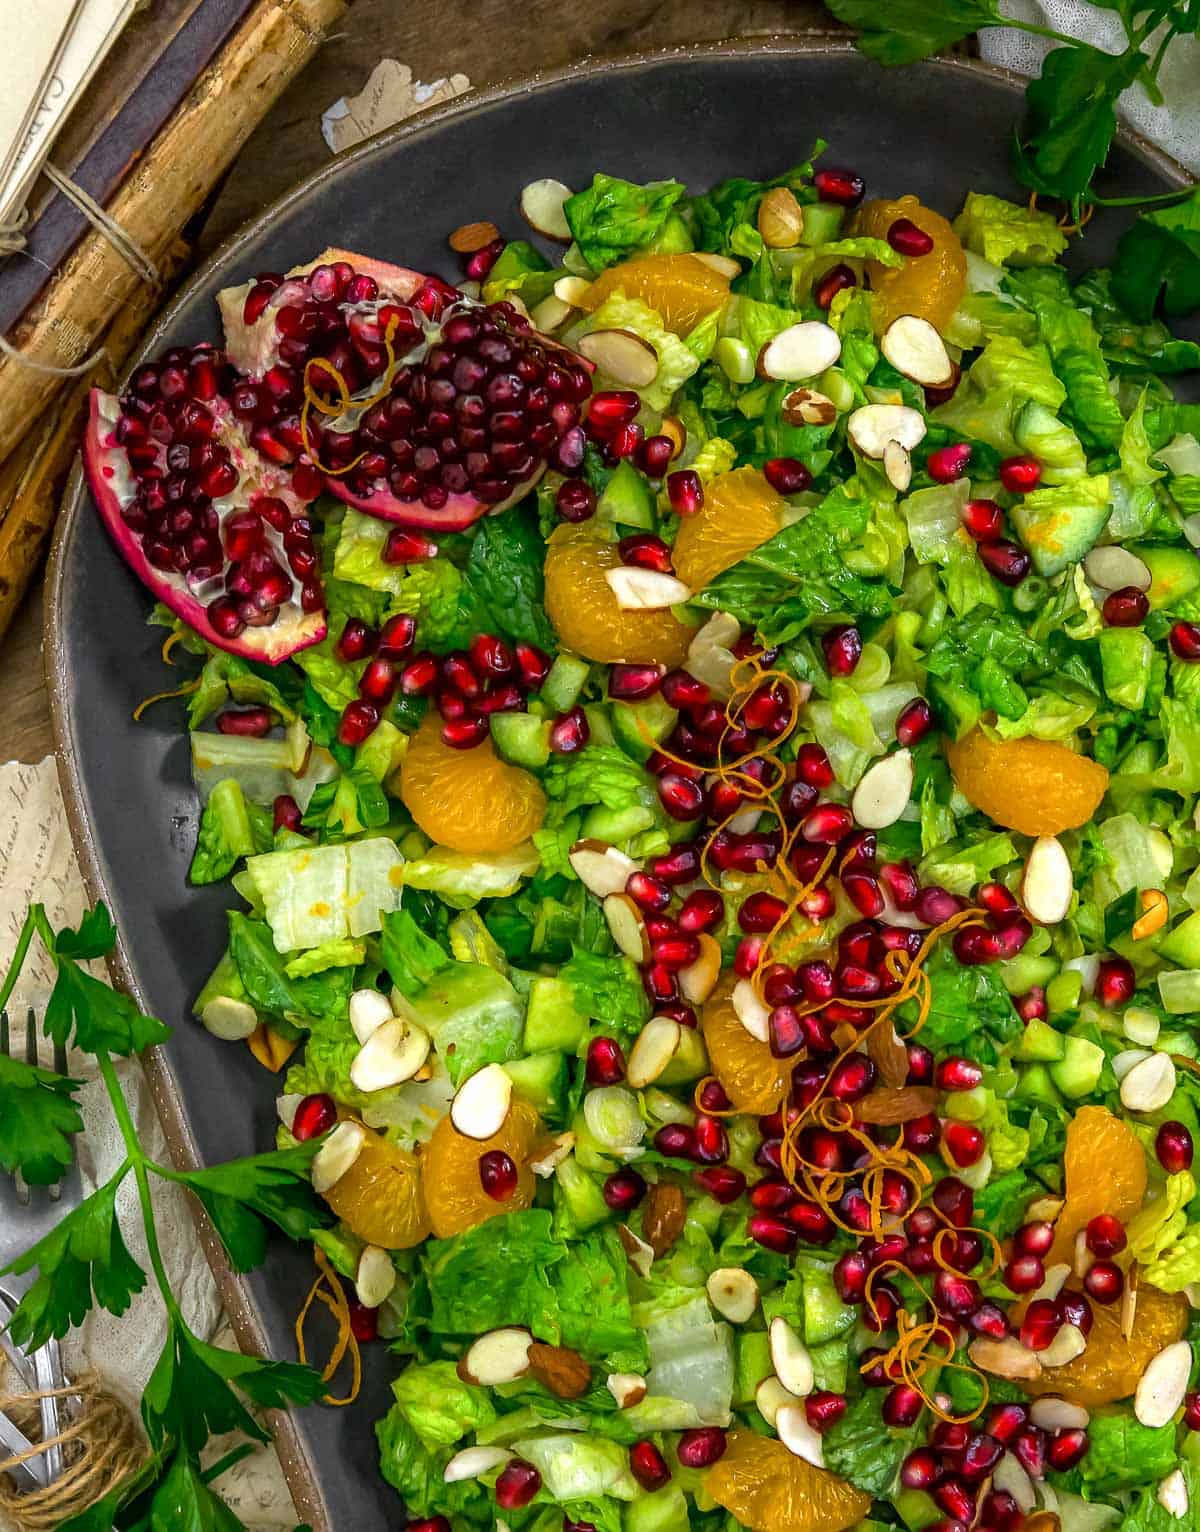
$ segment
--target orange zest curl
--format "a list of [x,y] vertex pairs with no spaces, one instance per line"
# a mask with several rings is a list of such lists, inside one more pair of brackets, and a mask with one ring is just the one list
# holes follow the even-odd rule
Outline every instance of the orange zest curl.
[[348,1300],[344,1288],[323,1250],[315,1245],[314,1258],[319,1272],[294,1323],[298,1358],[301,1364],[308,1364],[304,1331],[306,1322],[314,1300],[323,1304],[334,1317],[338,1334],[328,1361],[321,1372],[322,1381],[330,1382],[348,1352],[351,1358],[352,1376],[350,1388],[344,1396],[336,1397],[327,1392],[322,1401],[334,1407],[343,1407],[353,1402],[360,1392],[362,1377],[361,1355],[358,1343],[351,1326]]
[[131,715],[134,721],[140,722],[144,713],[150,706],[162,701],[191,695],[200,689],[201,679],[197,678],[177,688],[155,694],[144,699],[133,710]]
[[[304,399],[300,418],[301,434],[305,450],[314,467],[327,476],[336,477],[346,475],[368,454],[364,451],[341,468],[322,465],[309,438],[309,412],[315,408],[320,414],[335,417],[356,406],[362,413],[387,396],[399,362],[392,347],[399,317],[394,314],[388,319],[383,338],[386,360],[377,390],[364,399],[355,401],[342,374],[336,366],[325,357],[313,357],[306,362],[303,377]],[[323,373],[333,382],[338,401],[335,405],[324,399],[312,380]]]

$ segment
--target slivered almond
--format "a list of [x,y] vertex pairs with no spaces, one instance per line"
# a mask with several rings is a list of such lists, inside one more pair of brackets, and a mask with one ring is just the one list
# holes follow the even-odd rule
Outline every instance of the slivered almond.
[[558,329],[568,321],[576,311],[573,306],[552,293],[535,306],[530,315],[531,321],[535,328],[544,334]]
[[881,461],[889,443],[894,440],[910,452],[922,441],[926,433],[925,421],[919,411],[901,404],[880,404],[864,405],[851,413],[847,421],[847,430],[853,444],[866,457]]
[[1030,1407],[1030,1417],[1033,1423],[1042,1429],[1052,1432],[1065,1429],[1086,1429],[1090,1420],[1088,1411],[1078,1404],[1056,1395],[1045,1395],[1033,1401]]
[[1162,1479],[1156,1487],[1156,1501],[1172,1518],[1181,1519],[1187,1515],[1189,1508],[1189,1494],[1186,1480],[1181,1469],[1177,1468]]
[[738,1019],[748,1033],[758,1041],[765,1043],[769,1040],[769,1009],[756,993],[750,979],[741,979],[734,987],[731,997],[732,1006]]
[[888,1018],[868,1031],[866,1043],[868,1055],[876,1065],[885,1086],[892,1089],[900,1089],[908,1078],[909,1060],[907,1048],[897,1035],[892,1020]]
[[448,240],[450,248],[459,254],[471,254],[485,247],[499,237],[500,232],[496,224],[486,221],[477,221],[460,226],[451,233]]
[[480,1386],[494,1386],[515,1381],[529,1371],[529,1350],[534,1341],[531,1332],[523,1327],[504,1327],[489,1331],[476,1339],[460,1359],[456,1369],[459,1377],[465,1382]]
[[628,1409],[639,1403],[647,1396],[647,1384],[642,1376],[630,1373],[615,1373],[607,1375],[606,1386],[620,1410]]
[[603,902],[603,912],[613,940],[620,951],[639,965],[649,960],[650,946],[644,917],[638,905],[627,893],[619,892],[607,896]]
[[1027,858],[1021,886],[1021,898],[1027,912],[1033,920],[1043,925],[1056,925],[1066,918],[1074,891],[1070,862],[1064,849],[1054,836],[1042,836],[1037,839]]
[[618,1224],[617,1229],[619,1238],[631,1267],[644,1279],[649,1275],[655,1256],[654,1249],[647,1241],[642,1239],[625,1224]]
[[972,1341],[968,1349],[971,1360],[983,1371],[1012,1380],[1033,1381],[1041,1376],[1042,1366],[1038,1354],[1027,1349],[1013,1336],[999,1340],[980,1338]]
[[676,577],[643,567],[622,565],[605,571],[605,579],[613,593],[620,609],[630,611],[650,611],[663,610],[688,600],[691,593],[688,587]]
[[912,465],[910,453],[900,442],[892,440],[884,447],[883,462],[885,474],[890,484],[901,494],[906,493],[910,487],[912,478]]
[[553,289],[553,295],[565,303],[573,307],[580,306],[591,285],[586,279],[573,275],[567,275],[556,280]]
[[825,1466],[821,1436],[808,1422],[804,1405],[799,1403],[781,1405],[776,1412],[775,1427],[780,1440],[790,1453],[803,1459],[819,1469]]
[[498,1063],[490,1063],[475,1072],[459,1087],[451,1103],[450,1116],[454,1127],[465,1136],[481,1141],[491,1138],[500,1131],[509,1113],[512,1097],[512,1080]]
[[680,1046],[681,1025],[672,1018],[662,1015],[651,1017],[642,1028],[629,1054],[627,1076],[629,1085],[637,1089],[643,1088],[659,1078],[668,1066]]
[[378,1308],[390,1295],[395,1286],[397,1274],[390,1253],[381,1247],[369,1244],[365,1246],[360,1256],[355,1277],[355,1289],[358,1300],[364,1307],[371,1309]]
[[784,1387],[777,1377],[769,1376],[758,1384],[755,1394],[755,1403],[760,1413],[772,1428],[776,1427],[778,1411],[785,1406],[802,1403]]
[[389,999],[376,989],[363,988],[353,992],[350,997],[348,1009],[349,1021],[359,1043],[365,1045],[372,1033],[393,1019],[394,1014]]
[[427,1060],[431,1047],[430,1035],[419,1026],[401,1018],[394,1017],[372,1033],[353,1059],[349,1072],[352,1085],[367,1094],[398,1085],[415,1077]]
[[788,326],[761,347],[757,361],[757,370],[761,377],[773,380],[800,381],[817,376],[835,363],[841,354],[841,339],[837,332],[823,321],[807,320]]
[[310,1172],[313,1188],[319,1195],[328,1192],[352,1166],[365,1144],[366,1131],[361,1124],[353,1121],[343,1121],[338,1123],[318,1150],[311,1163]]
[[993,1488],[1011,1495],[1023,1513],[1032,1512],[1037,1503],[1036,1493],[1032,1479],[1017,1458],[1006,1451],[997,1464],[992,1479]]
[[709,933],[701,933],[698,938],[700,949],[699,956],[687,967],[680,971],[678,978],[681,992],[687,1003],[694,1005],[701,1004],[709,997],[719,978],[722,956],[721,949],[716,940]]
[[563,206],[572,194],[570,188],[554,178],[541,178],[525,185],[519,202],[521,214],[534,231],[547,238],[568,244],[572,237]]
[[1151,570],[1142,559],[1127,549],[1115,544],[1096,547],[1090,550],[1083,560],[1084,573],[1091,584],[1103,590],[1111,591],[1130,587],[1142,591],[1148,590],[1152,582]]
[[786,1389],[799,1398],[804,1398],[812,1391],[814,1384],[814,1371],[810,1353],[786,1319],[780,1314],[771,1320],[768,1332],[770,1355],[775,1374]]
[[886,828],[898,821],[911,800],[914,776],[911,752],[904,748],[893,752],[868,768],[859,781],[851,798],[851,808],[858,823],[869,829]]
[[927,1086],[902,1086],[895,1089],[877,1088],[855,1104],[855,1116],[859,1120],[877,1125],[890,1125],[906,1122],[936,1112],[938,1105],[938,1093],[935,1088]]
[[831,424],[836,420],[838,412],[832,400],[824,394],[806,387],[800,387],[787,394],[780,405],[780,414],[785,424],[796,426],[809,425],[821,426]]
[[734,1324],[745,1324],[753,1315],[759,1302],[759,1290],[757,1282],[751,1273],[741,1268],[719,1268],[711,1273],[707,1280],[706,1289],[710,1303],[725,1318]]
[[645,388],[654,382],[659,373],[659,357],[654,347],[631,330],[613,329],[593,330],[576,341],[576,350],[592,362],[611,380],[634,389]]
[[766,247],[782,249],[791,248],[798,244],[804,229],[804,212],[794,194],[787,187],[774,187],[764,195],[759,205],[756,222],[759,233]]
[[1177,1075],[1176,1067],[1169,1054],[1157,1052],[1135,1064],[1121,1080],[1119,1093],[1122,1104],[1131,1112],[1154,1112],[1165,1106],[1175,1091]]
[[455,1483],[478,1478],[507,1462],[513,1456],[506,1448],[489,1445],[477,1445],[462,1449],[447,1462],[443,1472],[444,1483]]
[[599,899],[603,899],[609,895],[624,890],[630,874],[638,869],[637,863],[615,847],[599,840],[585,839],[574,843],[568,855],[568,860],[573,870],[587,889]]
[[880,349],[886,359],[903,375],[923,386],[936,387],[948,383],[953,376],[954,365],[938,332],[928,320],[914,315],[901,315],[890,324],[881,338]]
[[1064,1261],[1045,1267],[1042,1284],[1029,1295],[1031,1301],[1038,1299],[1054,1300],[1059,1296],[1071,1274],[1071,1266]]
[[1134,1397],[1134,1413],[1137,1420],[1147,1428],[1157,1428],[1167,1424],[1182,1405],[1192,1364],[1192,1350],[1189,1342],[1181,1340],[1166,1346],[1150,1361],[1139,1380]]
[[730,280],[740,275],[742,268],[739,262],[731,258],[722,256],[714,253],[693,251],[693,258],[700,261],[721,275]]
[[576,1142],[576,1136],[574,1132],[567,1130],[535,1145],[534,1153],[528,1162],[529,1167],[539,1178],[547,1178],[552,1175],[556,1169],[573,1152]]
[[1087,1345],[1086,1337],[1075,1325],[1063,1325],[1054,1337],[1050,1344],[1037,1354],[1043,1368],[1055,1368],[1066,1365],[1082,1355]]

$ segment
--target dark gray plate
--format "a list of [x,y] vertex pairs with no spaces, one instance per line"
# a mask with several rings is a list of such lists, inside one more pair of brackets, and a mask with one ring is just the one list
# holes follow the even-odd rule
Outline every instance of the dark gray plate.
[[[826,162],[852,164],[867,176],[871,194],[914,193],[949,214],[971,187],[1023,199],[1008,173],[1007,146],[1021,97],[1013,79],[975,64],[949,59],[890,73],[863,61],[843,45],[783,38],[735,42],[586,65],[534,81],[495,89],[373,140],[300,186],[240,233],[196,275],[156,324],[142,353],[219,336],[214,294],[262,269],[286,269],[332,243],[420,269],[454,274],[445,234],[460,224],[486,218],[517,235],[519,190],[531,179],[549,175],[582,187],[598,167],[640,181],[673,175],[700,189],[732,174],[769,176],[805,156],[818,134],[831,143]],[[137,702],[165,685],[158,631],[144,626],[151,599],[115,553],[77,476],[68,496],[52,555],[46,641],[62,779],[82,861],[93,894],[107,899],[123,935],[118,975],[143,1005],[177,1028],[151,1073],[161,1111],[181,1161],[214,1161],[264,1148],[273,1139],[275,1083],[242,1048],[219,1044],[189,1020],[189,1003],[222,948],[227,888],[190,889],[185,877],[196,833],[197,807],[178,710],[162,704],[136,725],[129,716]],[[386,1408],[389,1357],[373,1347],[362,1399],[346,1411],[313,1409],[282,1428],[281,1444],[299,1506],[318,1527],[369,1532],[398,1524],[399,1504],[377,1473],[372,1422]],[[293,1356],[292,1322],[313,1270],[305,1254],[279,1243],[267,1268],[243,1282],[220,1272],[244,1344]],[[1113,155],[1105,190],[1114,195],[1156,192],[1181,182],[1182,172],[1158,152],[1127,137]],[[1108,260],[1127,214],[1105,212],[1089,229],[1083,254],[1093,264]]]

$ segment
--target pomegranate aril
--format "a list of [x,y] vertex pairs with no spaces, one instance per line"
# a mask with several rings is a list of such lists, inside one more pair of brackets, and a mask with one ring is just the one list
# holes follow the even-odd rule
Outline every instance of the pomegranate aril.
[[743,1172],[732,1167],[722,1165],[712,1166],[693,1172],[693,1181],[703,1192],[722,1205],[727,1205],[737,1200],[745,1190],[746,1178]]
[[674,846],[672,850],[650,860],[646,869],[653,875],[672,885],[692,882],[700,876],[701,864],[700,853],[695,846],[684,843]]
[[660,1488],[667,1483],[670,1477],[670,1471],[664,1458],[658,1447],[650,1441],[641,1441],[632,1445],[629,1451],[630,1469],[633,1476],[643,1489],[652,1492]]
[[357,1342],[364,1345],[373,1341],[378,1337],[378,1309],[367,1307],[353,1297],[348,1303],[348,1316],[351,1332]]
[[509,1461],[501,1471],[496,1481],[494,1493],[497,1505],[503,1509],[513,1510],[522,1508],[530,1503],[541,1488],[541,1475],[535,1466],[525,1460],[514,1458]]
[[796,759],[796,768],[801,780],[811,786],[820,789],[831,785],[834,780],[834,773],[827,754],[821,745],[814,743],[805,743],[798,748]]
[[481,1188],[488,1197],[498,1202],[506,1201],[512,1196],[518,1186],[518,1169],[511,1156],[501,1150],[490,1150],[479,1156],[478,1171]]
[[877,1070],[873,1061],[865,1054],[854,1053],[842,1058],[835,1066],[829,1077],[828,1084],[829,1095],[838,1101],[853,1102],[863,1098],[873,1087],[877,1077]]
[[681,907],[677,918],[679,927],[682,931],[694,935],[710,932],[720,925],[724,917],[724,900],[717,891],[709,889],[697,889],[687,896]]
[[675,975],[676,971],[663,963],[655,961],[646,966],[641,974],[644,991],[652,1004],[658,1007],[674,1001],[679,997],[678,985]]
[[695,1125],[695,1155],[703,1164],[717,1164],[729,1157],[729,1142],[726,1130],[718,1119],[705,1115],[699,1115]]
[[270,709],[262,707],[239,709],[226,709],[219,714],[216,721],[218,731],[225,735],[255,738],[261,738],[267,734],[273,725],[273,715]]
[[929,1491],[938,1481],[942,1472],[937,1456],[929,1448],[917,1448],[903,1460],[900,1470],[900,1482],[907,1489]]
[[658,797],[663,807],[672,818],[681,821],[690,821],[702,817],[705,803],[704,792],[699,784],[676,772],[667,772],[659,777],[657,783]]
[[555,499],[555,508],[558,514],[565,522],[576,523],[586,521],[594,515],[597,503],[596,493],[588,483],[581,479],[567,479],[559,486]]
[[910,1042],[907,1046],[908,1064],[907,1084],[924,1084],[932,1080],[934,1071],[934,1060],[932,1052],[922,1044]]
[[847,1401],[845,1395],[828,1390],[815,1390],[804,1399],[806,1419],[812,1429],[822,1434],[838,1421],[846,1411]]
[[684,516],[694,514],[700,510],[704,503],[704,493],[702,481],[696,471],[691,469],[683,469],[669,474],[666,479],[667,496],[672,509],[677,515]]
[[851,625],[841,625],[831,629],[822,635],[821,642],[827,668],[831,676],[845,676],[853,673],[861,659],[862,651],[862,639],[858,629]]
[[671,437],[664,435],[655,435],[646,438],[637,454],[638,465],[647,476],[658,479],[664,475],[671,460],[675,453],[675,442]]
[[942,1126],[942,1144],[952,1164],[957,1168],[965,1168],[975,1164],[981,1159],[985,1148],[984,1133],[974,1124],[950,1119]]
[[1190,1169],[1193,1163],[1194,1149],[1192,1134],[1186,1126],[1180,1122],[1172,1120],[1162,1124],[1157,1131],[1155,1142],[1155,1151],[1160,1164],[1171,1175]]
[[1050,1345],[1062,1325],[1062,1315],[1054,1299],[1033,1299],[1020,1322],[1020,1341],[1027,1349],[1039,1351]]
[[676,1450],[680,1464],[689,1468],[706,1468],[716,1462],[726,1451],[726,1433],[721,1427],[709,1426],[685,1430],[680,1436]]
[[782,1218],[770,1213],[755,1212],[747,1221],[747,1232],[755,1242],[776,1253],[787,1255],[795,1251],[799,1238],[798,1231]]
[[955,1227],[964,1228],[970,1225],[973,1214],[973,1192],[955,1176],[945,1176],[934,1185],[932,1200],[935,1207]]
[[659,689],[663,672],[662,667],[651,664],[618,664],[611,665],[608,680],[608,694],[611,699],[625,701],[639,701],[654,695]]
[[328,1132],[337,1121],[337,1107],[332,1097],[324,1093],[306,1095],[298,1104],[292,1122],[290,1131],[295,1139],[304,1142]]
[[1013,1237],[1014,1250],[1018,1253],[1042,1257],[1048,1253],[1053,1243],[1054,1229],[1050,1221],[1038,1220],[1024,1224],[1017,1229]]
[[1083,1286],[1088,1296],[1095,1301],[1104,1304],[1109,1304],[1120,1298],[1124,1289],[1124,1276],[1120,1268],[1113,1262],[1106,1260],[1096,1260],[1083,1277]]
[[635,419],[640,407],[640,399],[637,393],[631,390],[612,390],[593,393],[588,404],[588,421],[604,435]]
[[1071,1291],[1062,1291],[1058,1299],[1058,1306],[1063,1322],[1077,1328],[1085,1337],[1090,1333],[1094,1318],[1089,1300],[1084,1294]]
[[865,194],[865,181],[858,173],[850,169],[827,167],[814,172],[813,184],[821,201],[833,203],[845,207],[856,207]]
[[926,463],[926,469],[929,475],[936,483],[945,484],[953,482],[963,477],[970,463],[972,452],[971,444],[962,442],[936,448],[929,453]]
[[1200,1391],[1190,1391],[1185,1395],[1184,1404],[1183,1424],[1192,1432],[1200,1430]]
[[807,841],[824,845],[835,845],[850,834],[854,827],[852,811],[845,805],[826,802],[820,804],[809,813],[802,822],[801,833]]
[[399,684],[399,673],[391,660],[377,656],[368,663],[359,681],[359,695],[381,705],[385,705],[391,701]]
[[1012,1292],[1020,1294],[1033,1291],[1040,1287],[1045,1279],[1045,1270],[1041,1257],[1031,1254],[1018,1254],[1004,1268],[1002,1275],[1005,1283]]
[[904,1428],[914,1424],[924,1407],[923,1397],[918,1390],[906,1384],[896,1384],[883,1399],[882,1416],[885,1424],[897,1428]]
[[1149,600],[1144,592],[1134,587],[1126,587],[1110,593],[1104,600],[1101,611],[1105,624],[1111,627],[1135,627],[1144,622],[1150,610]]
[[486,717],[464,717],[445,721],[440,732],[442,741],[450,748],[459,749],[472,749],[482,743],[489,731]]
[[1095,1216],[1087,1223],[1085,1234],[1086,1248],[1095,1256],[1102,1259],[1107,1259],[1123,1250],[1128,1242],[1124,1226],[1113,1214],[1103,1213]]
[[372,702],[362,698],[347,705],[343,711],[338,725],[338,741],[349,748],[359,745],[374,732],[380,721],[380,713],[378,707]]
[[952,1056],[942,1060],[937,1064],[935,1072],[935,1083],[939,1089],[950,1092],[972,1090],[982,1082],[983,1074],[982,1067],[968,1059],[958,1056]]
[[788,907],[783,899],[762,890],[748,895],[739,908],[737,916],[739,926],[747,933],[766,933],[772,931],[787,913]]
[[819,309],[828,310],[839,292],[857,286],[857,277],[852,268],[844,263],[838,263],[827,271],[813,286],[813,299]]
[[1123,958],[1106,958],[1099,964],[1094,991],[1095,999],[1103,1006],[1110,1009],[1126,1004],[1133,996],[1136,986],[1136,978],[1132,964]]
[[723,1113],[732,1109],[732,1103],[720,1082],[714,1078],[710,1078],[702,1085],[698,1098],[698,1104],[701,1110],[711,1113]]
[[911,258],[918,258],[926,255],[934,249],[934,242],[932,237],[907,217],[902,217],[895,220],[890,226],[886,235],[887,242],[899,253]]
[[515,651],[517,667],[523,684],[531,691],[539,690],[550,671],[552,662],[549,656],[542,650],[534,645],[518,643]]
[[638,1206],[644,1197],[647,1189],[645,1180],[633,1169],[627,1167],[613,1173],[607,1177],[602,1186],[602,1195],[607,1206],[615,1211],[627,1212]]
[[1048,1467],[1060,1472],[1068,1470],[1078,1464],[1087,1453],[1090,1446],[1090,1440],[1086,1431],[1078,1428],[1068,1428],[1056,1432],[1047,1445],[1046,1458]]
[[273,800],[273,827],[275,831],[284,830],[295,833],[302,829],[302,812],[296,800],[289,794],[280,794]]
[[549,738],[550,748],[553,752],[561,754],[572,754],[583,748],[587,743],[590,736],[590,727],[582,707],[577,706],[558,717],[551,729]]
[[994,542],[1002,535],[1004,520],[1004,512],[998,503],[989,499],[976,499],[965,502],[961,514],[962,523],[970,535],[977,543],[984,544]]
[[589,1042],[586,1058],[585,1072],[588,1083],[595,1086],[611,1086],[624,1080],[626,1066],[623,1052],[619,1043],[611,1037],[596,1037]]
[[812,474],[803,462],[793,457],[779,457],[766,460],[761,470],[769,485],[779,494],[785,496],[799,493],[808,489],[812,482]]
[[1029,574],[1031,563],[1028,553],[1016,544],[1006,539],[998,539],[992,542],[978,545],[979,557],[990,574],[1006,586],[1014,587],[1020,584]]
[[378,641],[378,635],[364,622],[359,619],[351,617],[347,621],[335,647],[340,658],[349,664],[364,659],[375,651]]
[[1012,494],[1026,494],[1036,488],[1040,482],[1042,475],[1041,465],[1032,456],[1018,455],[1002,460],[998,468],[998,475],[1004,488]]
[[1004,1339],[1011,1333],[1010,1326],[1005,1313],[995,1302],[984,1301],[968,1317],[967,1323],[974,1332],[992,1339]]
[[401,670],[400,683],[401,689],[406,696],[427,696],[434,688],[439,680],[440,668],[437,659],[431,655],[423,654],[415,657]]
[[666,574],[674,573],[670,549],[662,539],[652,533],[636,533],[623,538],[618,543],[618,550],[622,563],[629,566],[643,568]]
[[932,711],[927,701],[922,698],[915,698],[903,708],[897,718],[895,732],[898,743],[907,747],[917,744],[929,733],[934,721]]

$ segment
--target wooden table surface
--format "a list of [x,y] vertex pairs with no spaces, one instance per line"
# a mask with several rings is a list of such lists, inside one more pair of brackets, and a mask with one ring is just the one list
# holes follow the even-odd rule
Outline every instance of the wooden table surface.
[[[242,223],[299,179],[327,162],[330,154],[318,128],[322,111],[341,96],[357,93],[380,57],[394,57],[410,65],[419,81],[462,72],[477,86],[562,65],[586,56],[741,35],[830,30],[832,21],[818,0],[522,0],[360,0],[355,0],[342,27],[292,85],[250,139],[210,209],[199,238],[198,255],[207,255]],[[0,673],[5,683],[5,722],[0,738],[0,758],[36,762],[53,749],[41,653],[42,594],[39,581],[0,646]]]

